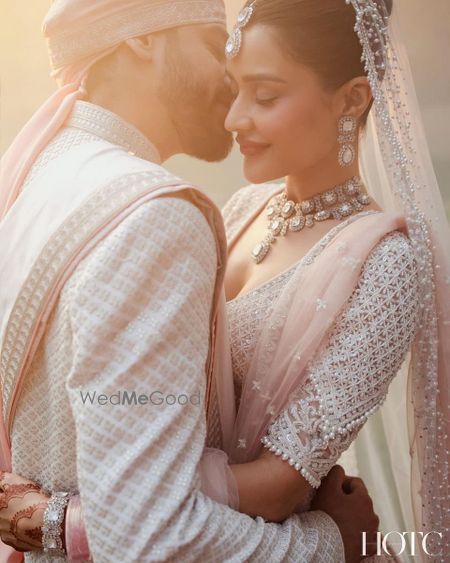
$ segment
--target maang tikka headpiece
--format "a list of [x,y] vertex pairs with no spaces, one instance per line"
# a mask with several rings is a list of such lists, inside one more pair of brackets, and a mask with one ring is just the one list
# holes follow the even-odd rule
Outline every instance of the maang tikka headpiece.
[[242,30],[249,22],[253,14],[256,1],[253,2],[253,3],[243,9],[238,15],[237,22],[234,27],[226,44],[225,50],[226,56],[230,59],[234,57],[238,54],[242,44]]

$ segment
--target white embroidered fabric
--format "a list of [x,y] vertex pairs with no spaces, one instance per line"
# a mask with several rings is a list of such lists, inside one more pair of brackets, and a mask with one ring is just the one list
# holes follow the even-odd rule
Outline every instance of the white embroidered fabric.
[[22,190],[26,190],[27,188],[41,172],[46,170],[48,165],[66,153],[73,148],[89,142],[95,142],[101,139],[121,146],[132,155],[154,162],[159,162],[159,153],[151,142],[138,130],[131,124],[125,121],[112,112],[86,101],[78,100],[68,121],[67,126],[61,129],[37,158],[25,180]]
[[122,11],[119,6],[114,10],[100,18],[98,17],[83,25],[67,25],[56,34],[53,30],[53,18],[58,22],[61,8],[58,2],[50,9],[47,16],[47,22],[44,26],[44,34],[48,39],[48,44],[52,68],[58,68],[66,66],[92,53],[103,50],[107,47],[117,45],[129,38],[187,25],[215,23],[224,25],[225,19],[225,9],[223,3],[219,0],[172,0],[171,2],[154,0],[148,1],[132,5],[124,4]]
[[[383,403],[390,383],[400,368],[414,335],[418,308],[417,268],[410,241],[402,232],[395,231],[385,236],[374,248],[363,266],[359,282],[345,308],[335,321],[329,333],[326,347],[308,365],[308,377],[304,386],[296,390],[288,407],[274,420],[263,439],[265,445],[286,459],[292,459],[313,476],[315,488],[356,437],[367,417]],[[314,258],[323,248],[334,228],[296,265],[258,287],[228,302],[228,309],[233,369],[237,391],[241,389],[257,341],[265,320],[269,315],[281,290],[297,267]],[[280,186],[249,186],[236,194],[223,210],[228,234],[233,234],[257,206]],[[336,227],[341,229],[350,221],[359,220],[356,214]],[[242,202],[246,208],[240,212]]]
[[[206,427],[203,407],[196,405],[111,405],[81,400],[88,392],[110,396],[126,389],[146,396],[156,390],[161,396],[205,394],[205,367],[208,350],[210,308],[216,272],[214,238],[202,213],[186,201],[162,197],[139,207],[83,260],[63,289],[24,384],[12,429],[13,471],[34,480],[49,491],[62,490],[80,494],[92,556],[95,562],[130,561],[231,561],[316,561],[327,563],[344,562],[343,543],[337,526],[331,518],[319,511],[293,516],[280,525],[242,515],[202,494],[196,468],[205,444]],[[25,553],[26,562],[64,561],[49,557],[43,552]],[[69,145],[76,144],[77,131],[69,127]],[[40,164],[39,175],[46,172],[46,164]],[[52,162],[52,153],[40,161]]]
[[95,142],[99,138],[88,132],[67,127],[62,129],[52,140],[43,152],[39,155],[28,174],[22,187],[23,192],[28,188],[41,172],[45,170],[49,164],[67,152],[71,149],[90,141]]

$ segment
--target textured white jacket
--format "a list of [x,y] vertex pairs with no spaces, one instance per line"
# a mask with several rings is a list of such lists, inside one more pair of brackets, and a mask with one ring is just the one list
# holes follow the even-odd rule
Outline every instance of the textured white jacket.
[[[197,466],[205,444],[206,426],[202,399],[206,387],[205,368],[209,348],[210,312],[216,273],[216,244],[210,228],[203,214],[194,205],[177,198],[158,198],[139,207],[90,252],[65,285],[26,379],[12,428],[13,470],[52,490],[80,491],[91,552],[95,562],[192,561],[319,561],[337,563],[344,560],[342,540],[335,522],[321,511],[291,517],[281,525],[265,523],[261,518],[253,519],[211,500],[200,492]],[[33,189],[33,179],[46,173],[46,167],[59,160],[61,167],[75,145],[100,142],[94,131],[97,124],[108,151],[108,127],[114,132],[114,144],[129,148],[133,136],[125,123],[106,111],[79,102],[77,111],[89,126],[66,127],[39,158],[25,189]],[[153,398],[145,404],[114,404],[124,392]],[[44,553],[26,554],[26,561],[47,561]],[[130,167],[136,164],[136,156],[130,155]]]

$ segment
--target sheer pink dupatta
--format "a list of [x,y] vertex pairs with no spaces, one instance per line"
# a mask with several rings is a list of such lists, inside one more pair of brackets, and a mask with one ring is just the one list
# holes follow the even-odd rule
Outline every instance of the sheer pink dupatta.
[[312,263],[301,263],[275,303],[273,311],[265,324],[255,350],[243,388],[241,402],[230,445],[230,451],[233,461],[241,463],[255,458],[261,448],[260,440],[270,423],[288,404],[292,393],[305,382],[307,364],[318,352],[321,346],[326,344],[326,335],[353,292],[358,282],[362,267],[369,254],[383,236],[394,230],[406,230],[405,220],[401,214],[376,212],[356,219],[337,233]]
[[[227,424],[227,418],[223,419],[225,450],[233,463],[244,463],[256,458],[262,447],[260,440],[272,420],[288,405],[292,392],[302,385],[305,379],[307,363],[318,353],[321,345],[325,345],[327,332],[353,292],[357,284],[363,264],[371,251],[383,236],[394,230],[408,231],[402,214],[373,212],[356,218],[336,234],[312,263],[301,263],[279,296],[259,338],[244,384],[238,414],[231,433]],[[221,413],[230,412],[229,403],[233,398],[220,395]],[[229,374],[223,372],[216,375],[222,378],[229,378]]]
[[[225,292],[222,290],[218,306],[213,368],[211,376],[214,380],[216,390],[222,437],[222,444],[228,444],[231,440],[231,436],[236,416],[234,387],[226,306]],[[236,480],[229,466],[229,458],[225,451],[214,448],[206,447],[199,464],[199,471],[202,492],[217,501],[238,510],[239,506],[239,497]]]
[[21,130],[3,156],[0,162],[0,221],[4,217],[19,195],[24,181],[37,157],[63,126],[71,114],[77,100],[84,98],[86,93],[85,84],[89,69],[97,62],[116,48],[115,47],[98,54],[87,57],[81,62],[53,73],[57,78],[61,86],[50,98],[45,101]]
[[[78,66],[66,74],[68,81],[53,94],[38,110],[20,132],[2,158],[0,162],[0,221],[3,219],[19,195],[24,181],[39,154],[58,132],[72,112],[75,102],[85,96],[84,83],[87,70],[101,57],[97,56],[86,60],[85,66]],[[1,467],[6,471],[11,471],[11,455],[6,431],[3,421],[3,405],[0,397],[0,425]],[[23,555],[0,541],[0,558],[3,563],[18,563],[23,561]]]

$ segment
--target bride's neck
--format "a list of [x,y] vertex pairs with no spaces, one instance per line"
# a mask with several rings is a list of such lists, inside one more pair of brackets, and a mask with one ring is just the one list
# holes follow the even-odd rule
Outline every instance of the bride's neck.
[[300,202],[311,198],[315,195],[343,183],[350,178],[356,176],[360,176],[358,162],[356,157],[354,163],[348,167],[342,167],[338,164],[319,166],[301,171],[300,173],[287,176],[286,181],[287,195],[288,199],[296,202]]

